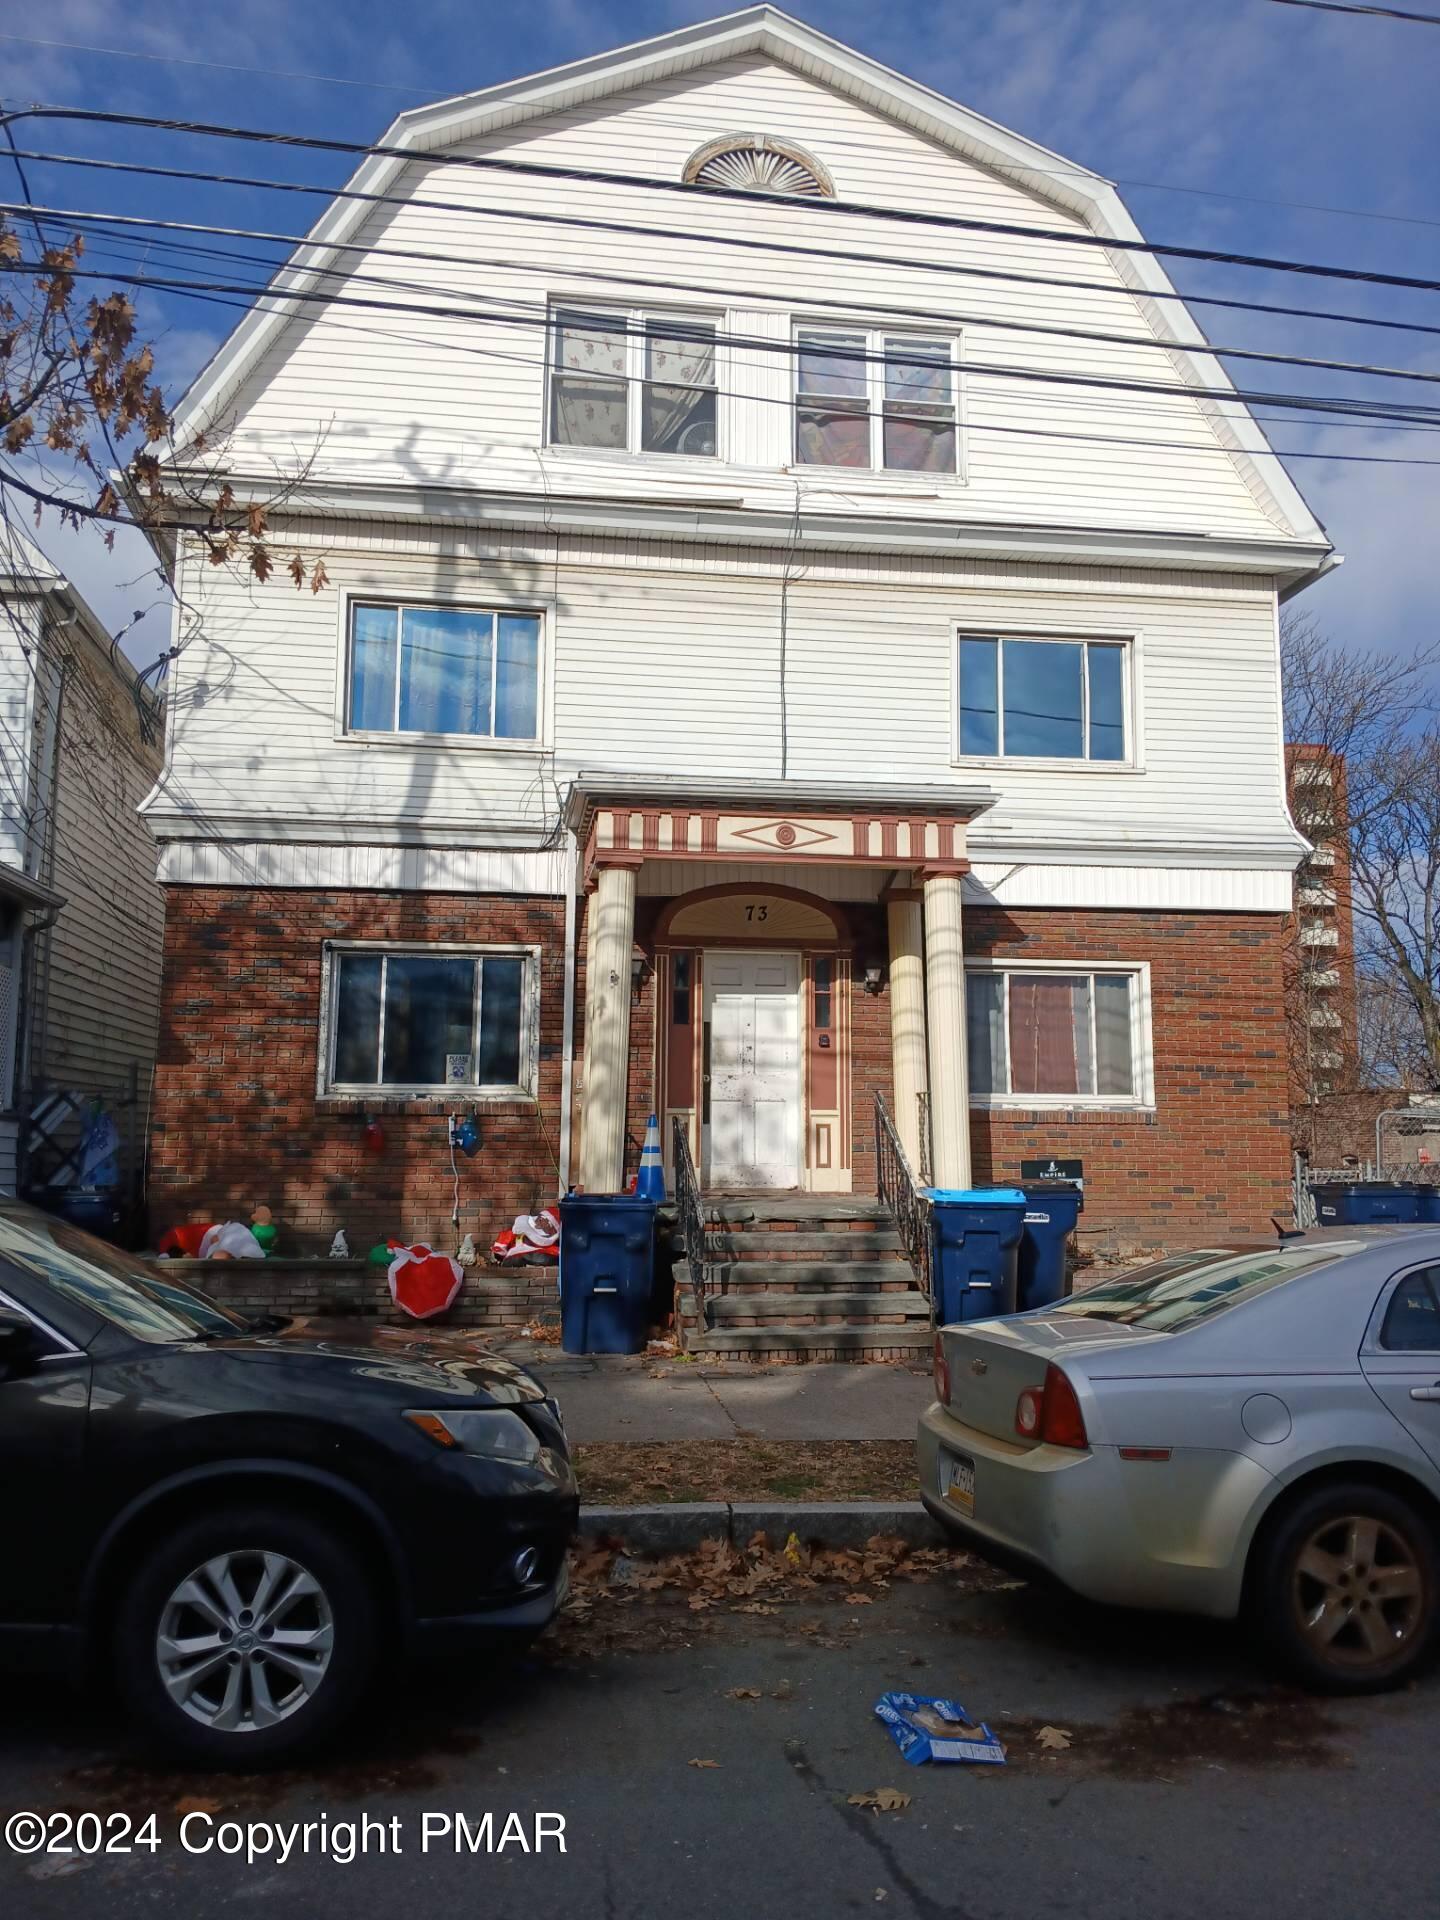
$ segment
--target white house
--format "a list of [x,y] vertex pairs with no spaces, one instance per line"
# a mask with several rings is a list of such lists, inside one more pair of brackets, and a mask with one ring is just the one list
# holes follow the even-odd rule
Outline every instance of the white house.
[[247,583],[182,542],[167,554],[199,621],[176,665],[165,769],[146,805],[168,903],[166,996],[152,1180],[162,1214],[264,1199],[318,1247],[334,1228],[444,1233],[452,1194],[444,1115],[473,1108],[484,1144],[464,1173],[466,1219],[486,1227],[576,1181],[608,1191],[633,1169],[646,1112],[680,1118],[706,1191],[873,1192],[877,1092],[938,1184],[1016,1178],[1034,1156],[1084,1160],[1088,1226],[1155,1245],[1262,1222],[1281,1197],[1287,1141],[1280,928],[1302,842],[1284,798],[1276,607],[1332,563],[1331,547],[1109,183],[766,5],[401,115],[192,388],[178,425],[222,436],[236,493],[264,493],[308,462],[272,548],[325,564],[321,592]]
[[75,1181],[79,1167],[66,1164],[97,1102],[113,1115],[119,1137],[120,1201],[139,1201],[149,1092],[158,1030],[163,898],[155,881],[153,845],[136,811],[161,770],[159,716],[147,694],[138,707],[132,669],[115,655],[109,634],[73,586],[16,525],[0,519],[0,1192]]

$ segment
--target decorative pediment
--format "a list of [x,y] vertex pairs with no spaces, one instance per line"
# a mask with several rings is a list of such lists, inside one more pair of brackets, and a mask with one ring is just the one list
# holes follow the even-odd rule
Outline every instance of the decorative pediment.
[[801,148],[789,142],[758,135],[733,135],[714,140],[699,148],[686,164],[682,177],[686,184],[785,195],[804,198],[835,197],[834,184],[825,169]]

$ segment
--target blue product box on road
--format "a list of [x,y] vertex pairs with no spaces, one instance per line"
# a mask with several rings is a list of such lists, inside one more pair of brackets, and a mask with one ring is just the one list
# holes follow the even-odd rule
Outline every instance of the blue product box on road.
[[907,1764],[918,1765],[932,1762],[961,1762],[1005,1765],[1005,1747],[984,1723],[972,1723],[959,1703],[951,1699],[895,1692],[884,1694],[876,1704],[875,1713],[884,1722]]

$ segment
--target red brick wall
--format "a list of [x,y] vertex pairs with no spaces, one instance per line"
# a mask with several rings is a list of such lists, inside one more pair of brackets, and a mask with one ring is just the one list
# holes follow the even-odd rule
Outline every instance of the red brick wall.
[[[363,1153],[357,1108],[315,1098],[322,941],[330,937],[522,942],[542,945],[540,1101],[479,1109],[484,1143],[475,1161],[461,1160],[462,1225],[485,1243],[516,1214],[547,1202],[556,1192],[562,1035],[564,902],[557,900],[455,895],[177,888],[169,889],[162,1038],[155,1096],[150,1185],[153,1230],[192,1217],[246,1217],[258,1201],[274,1207],[289,1251],[322,1251],[343,1224],[357,1253],[382,1235],[449,1240],[450,1182],[442,1102],[380,1104],[387,1146],[377,1159]],[[1155,1113],[972,1112],[974,1179],[1011,1183],[1024,1156],[1080,1156],[1088,1177],[1084,1237],[1151,1246],[1192,1244],[1220,1230],[1267,1231],[1269,1214],[1287,1207],[1288,1134],[1279,916],[972,910],[965,917],[968,948],[1012,959],[1150,962],[1157,1106]],[[848,908],[856,943],[852,1012],[854,1183],[857,1194],[874,1190],[873,1096],[877,1087],[890,1096],[889,995],[863,992],[863,969],[888,957],[884,908]],[[632,1010],[626,1172],[633,1172],[654,1094],[655,994],[652,975]],[[577,1074],[583,1067],[583,918],[576,1011]],[[644,950],[659,902],[640,901],[636,940]]]
[[563,997],[563,900],[431,894],[173,887],[168,889],[162,1023],[153,1110],[149,1190],[152,1237],[189,1218],[247,1218],[257,1202],[274,1208],[286,1251],[324,1252],[336,1228],[343,1226],[357,1255],[383,1236],[450,1244],[452,1191],[445,1116],[461,1102],[371,1102],[385,1134],[384,1150],[373,1158],[362,1148],[361,1110],[351,1103],[316,1099],[322,944],[327,938],[519,943],[541,945],[539,1101],[478,1105],[483,1147],[472,1161],[460,1156],[462,1231],[472,1231],[482,1248],[517,1215],[553,1201],[557,1188]]

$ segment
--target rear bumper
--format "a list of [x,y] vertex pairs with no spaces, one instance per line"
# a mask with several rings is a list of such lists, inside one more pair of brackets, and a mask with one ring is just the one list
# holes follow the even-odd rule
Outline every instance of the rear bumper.
[[[918,1432],[919,1476],[923,1503],[942,1525],[1002,1561],[1042,1570],[1084,1598],[1115,1605],[1234,1617],[1240,1609],[1247,1517],[1270,1483],[1270,1475],[1243,1455],[1208,1449],[1177,1449],[1166,1463],[1122,1462],[1115,1447],[1095,1446],[1083,1452],[1047,1446],[1023,1448],[968,1428],[935,1402],[921,1417]],[[941,1492],[940,1460],[946,1450],[974,1461],[974,1512],[958,1511]]]

